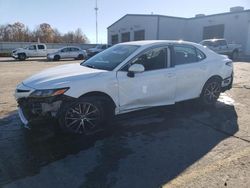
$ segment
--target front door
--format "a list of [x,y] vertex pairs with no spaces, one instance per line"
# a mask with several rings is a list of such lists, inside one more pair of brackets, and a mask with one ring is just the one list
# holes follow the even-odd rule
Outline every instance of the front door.
[[[175,90],[175,85],[176,79],[174,67],[170,68],[170,55],[168,47],[159,47],[146,51],[133,60],[120,71],[117,72],[117,76],[119,88],[119,97],[120,113],[141,108],[170,104],[174,104]],[[128,67],[133,64],[141,64],[145,67],[145,71],[141,73],[136,73],[133,78],[128,76]]]

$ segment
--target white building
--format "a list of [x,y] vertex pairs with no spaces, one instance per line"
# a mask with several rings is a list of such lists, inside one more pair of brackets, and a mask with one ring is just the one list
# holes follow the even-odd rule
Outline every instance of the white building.
[[242,7],[234,7],[230,8],[230,12],[223,13],[211,15],[207,15],[199,14],[192,18],[184,18],[168,16],[158,15],[152,15],[128,14],[124,16],[110,26],[108,28],[108,44],[114,44],[122,42],[137,40],[153,40],[157,39],[162,40],[162,39],[171,40],[183,40],[195,42],[199,42],[204,39],[217,38],[224,38],[231,42],[242,44],[244,53],[250,54],[250,10],[246,10]]

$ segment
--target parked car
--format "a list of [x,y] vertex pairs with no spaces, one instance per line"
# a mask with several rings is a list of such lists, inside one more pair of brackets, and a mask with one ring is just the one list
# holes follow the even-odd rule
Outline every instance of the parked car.
[[108,48],[112,46],[110,45],[104,44],[100,44],[98,45],[93,48],[91,48],[87,49],[88,58],[89,57],[91,57],[97,54],[98,53],[99,53]]
[[242,50],[242,45],[238,44],[229,44],[226,39],[207,39],[209,40],[204,40],[200,42],[201,45],[206,46],[212,50],[220,54],[227,55],[234,60],[238,58],[239,54]]
[[57,61],[61,59],[71,58],[78,59],[83,59],[87,58],[87,55],[86,50],[82,50],[81,48],[73,46],[67,46],[69,47],[64,47],[60,49],[53,53],[49,53],[47,56],[48,61],[49,60],[53,60]]
[[38,119],[48,118],[56,118],[59,122],[60,127],[65,131],[80,134],[88,134],[99,129],[100,127],[105,126],[105,121],[115,115],[156,106],[175,104],[177,102],[198,98],[202,104],[209,106],[214,104],[222,92],[231,88],[233,80],[233,66],[232,61],[225,56],[221,56],[207,48],[195,43],[174,41],[137,41],[118,44],[102,52],[80,64],[71,64],[63,65],[46,70],[28,78],[19,84],[16,89],[15,96],[19,106],[19,116],[26,127],[32,126],[32,122]]
[[24,48],[20,48],[13,50],[11,56],[16,59],[24,61],[25,60],[28,58],[37,57],[46,57],[48,53],[50,53],[54,51],[55,50],[48,50],[45,44],[37,43],[39,44],[33,44],[28,46]]

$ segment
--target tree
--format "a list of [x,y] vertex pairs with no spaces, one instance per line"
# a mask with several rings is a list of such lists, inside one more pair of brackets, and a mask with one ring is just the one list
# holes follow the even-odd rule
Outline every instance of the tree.
[[40,24],[35,32],[35,36],[41,40],[39,41],[46,43],[53,42],[54,36],[54,31],[50,25],[46,23],[41,23],[43,24]]
[[89,42],[86,36],[85,36],[80,28],[78,28],[74,33],[74,42],[77,43],[89,43]]
[[63,41],[67,43],[73,43],[74,41],[74,32],[70,31],[69,32],[63,35]]
[[31,31],[23,23],[19,22],[15,22],[14,24],[0,25],[0,41],[17,42],[37,42],[39,38],[40,42],[48,43],[59,43],[63,42],[72,43],[89,43],[89,41],[85,34],[83,34],[82,30],[79,28],[74,31],[70,31],[63,35],[56,28],[52,28],[48,23],[43,23],[38,26],[35,30]]

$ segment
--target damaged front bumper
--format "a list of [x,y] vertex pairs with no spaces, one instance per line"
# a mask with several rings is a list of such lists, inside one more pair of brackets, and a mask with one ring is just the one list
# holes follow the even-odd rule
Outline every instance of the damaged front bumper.
[[19,108],[18,111],[19,116],[25,128],[31,128],[31,124],[35,122],[42,122],[40,121],[56,118],[58,117],[61,106],[64,102],[71,101],[73,100],[73,98],[65,95],[59,95],[61,96],[57,96],[42,98],[33,98],[35,97],[20,98],[17,100]]

